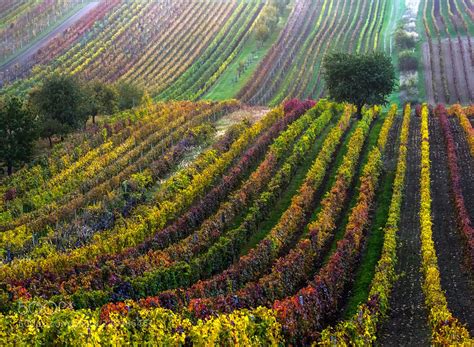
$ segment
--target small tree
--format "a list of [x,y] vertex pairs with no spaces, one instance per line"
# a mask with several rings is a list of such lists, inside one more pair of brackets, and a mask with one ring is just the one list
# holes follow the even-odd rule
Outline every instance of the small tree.
[[108,115],[112,114],[118,110],[118,94],[116,90],[111,86],[99,81],[92,81],[87,84],[85,88],[86,100],[87,105],[88,103],[88,111],[92,119],[92,121],[95,125],[95,120],[96,116],[100,114],[104,115]]
[[406,50],[399,53],[399,67],[400,71],[416,71],[418,68],[418,60],[414,52],[409,50]]
[[88,115],[87,108],[85,105],[85,100],[84,89],[78,81],[72,76],[55,74],[46,79],[42,86],[30,93],[30,106],[40,115],[41,123],[46,122],[51,135],[58,135],[62,136],[85,125]]
[[410,49],[414,49],[416,46],[416,41],[415,37],[411,34],[404,30],[403,26],[401,26],[394,32],[395,42],[396,46],[401,50]]
[[125,82],[122,82],[117,85],[117,88],[119,104],[118,105],[120,110],[129,109],[140,105],[144,94],[144,90],[137,86],[133,84]]
[[33,152],[34,146],[34,142],[37,138],[36,125],[36,119],[30,110],[24,106],[24,103],[18,97],[8,97],[0,101],[0,159],[6,164],[8,175],[12,174],[14,165],[20,162],[24,162],[30,158]]
[[359,54],[354,55],[345,53],[332,53],[325,56],[323,67],[323,74],[330,97],[339,102],[348,102],[354,104],[357,108],[358,115],[360,116],[363,105],[387,104],[387,98],[394,89],[396,80],[394,68],[392,63],[390,57],[382,53],[373,53],[365,55]]
[[255,29],[255,35],[256,39],[259,43],[262,46],[264,42],[268,39],[270,35],[270,31],[267,25],[263,20],[256,25]]

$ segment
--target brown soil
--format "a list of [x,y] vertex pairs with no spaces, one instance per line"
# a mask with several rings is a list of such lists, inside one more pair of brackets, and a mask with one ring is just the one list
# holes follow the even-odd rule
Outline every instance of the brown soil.
[[450,120],[451,129],[457,145],[456,150],[461,177],[461,186],[466,208],[473,222],[474,218],[474,160],[470,153],[470,151],[466,136],[456,117],[452,117]]
[[[423,52],[425,82],[428,102],[431,104],[440,103],[446,103],[446,100],[443,86],[440,62],[439,55],[438,45],[433,41],[433,49],[430,53],[429,45],[428,43],[424,43],[422,48]],[[431,87],[433,83],[434,91]],[[432,83],[431,78],[435,81]],[[431,61],[433,64],[431,67]],[[430,96],[430,90],[432,93]]]
[[441,286],[445,292],[449,308],[455,317],[465,324],[472,334],[474,333],[474,293],[473,276],[465,265],[463,250],[464,244],[461,233],[457,229],[456,216],[449,183],[450,178],[447,163],[447,153],[442,131],[437,117],[429,117],[430,142],[431,176],[433,236],[433,240],[435,244],[441,278]]
[[[468,40],[470,38],[464,37],[459,42],[457,38],[452,39],[453,57],[451,55],[451,47],[448,39],[441,40],[441,50],[444,62],[444,72],[447,83],[448,91],[450,95],[450,100],[446,100],[441,71],[441,60],[439,54],[439,50],[440,44],[437,39],[433,39],[433,49],[430,53],[429,45],[426,41],[422,47],[422,51],[425,81],[426,93],[427,101],[432,104],[438,103],[459,102],[466,104],[474,102],[474,66],[471,61]],[[432,87],[432,80],[434,77],[434,91]],[[457,88],[454,86],[456,80]],[[429,59],[432,54],[432,60]]]
[[379,343],[384,346],[428,346],[430,339],[430,329],[428,325],[428,312],[426,308],[422,288],[422,275],[420,271],[421,257],[421,251],[420,230],[418,208],[420,200],[420,193],[419,188],[421,155],[420,150],[420,118],[413,116],[411,120],[407,159],[407,172],[398,239],[396,272],[400,277],[393,287],[390,300],[390,308],[387,319],[380,332]]

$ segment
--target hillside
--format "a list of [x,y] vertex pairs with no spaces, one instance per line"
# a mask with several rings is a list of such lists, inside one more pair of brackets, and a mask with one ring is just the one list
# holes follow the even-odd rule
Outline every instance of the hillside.
[[[85,79],[98,79],[110,83],[120,81],[131,82],[145,88],[158,100],[191,100],[206,99],[221,100],[235,97],[254,105],[276,105],[283,100],[295,97],[316,99],[326,94],[321,74],[321,64],[324,54],[329,51],[365,52],[383,51],[389,54],[397,61],[399,52],[394,41],[394,33],[400,25],[420,39],[413,51],[418,61],[415,77],[408,75],[410,82],[401,82],[403,89],[415,87],[416,98],[434,103],[468,103],[473,101],[474,80],[472,43],[473,37],[473,6],[470,1],[456,0],[446,2],[437,0],[411,1],[406,7],[403,1],[293,0],[285,10],[277,14],[278,23],[264,42],[258,42],[256,32],[260,22],[267,20],[270,3],[262,0],[204,1],[148,1],[131,2],[116,0],[96,2],[86,13],[83,9],[63,32],[53,31],[54,35],[33,54],[30,49],[28,59],[17,59],[14,64],[0,64],[0,85],[9,85],[5,90],[22,94],[52,72],[70,73]],[[41,9],[18,6],[1,18],[0,30],[16,20],[19,26],[23,18]],[[7,47],[13,46],[17,36],[3,39]],[[69,7],[57,7],[58,16]],[[33,27],[42,28],[41,16]],[[73,11],[81,11],[79,6]]]
[[[209,328],[216,344],[224,333],[240,338],[258,338],[263,344],[280,341],[304,343],[314,340],[348,339],[353,329],[374,328],[390,301],[391,312],[381,329],[381,339],[390,341],[398,330],[397,341],[428,343],[429,337],[467,339],[474,326],[468,265],[472,260],[472,228],[466,218],[472,213],[472,129],[464,109],[456,106],[447,111],[440,105],[430,117],[424,105],[420,115],[413,115],[408,105],[401,115],[394,104],[387,113],[378,108],[367,110],[359,122],[352,118],[353,107],[321,100],[317,104],[293,100],[262,115],[262,110],[242,108],[240,103],[177,102],[154,105],[119,114],[104,124],[92,126],[85,135],[77,135],[58,145],[46,161],[20,171],[2,183],[1,246],[4,261],[0,273],[3,286],[1,323],[6,341],[50,341],[79,344],[98,339],[111,342],[114,338],[147,341],[158,338],[154,325],[171,324],[158,335],[171,341],[185,339],[199,343],[201,334]],[[35,301],[35,308],[22,315],[26,325],[17,326],[14,316],[18,309],[14,302]],[[439,331],[438,314],[451,318],[448,326]],[[327,331],[328,324],[340,319],[350,322]],[[36,318],[41,318],[41,327],[26,335]],[[195,321],[213,317],[216,312],[226,313],[214,318],[218,323]],[[404,324],[415,316],[418,326]],[[226,326],[226,319],[236,320],[235,327]],[[56,321],[66,317],[69,323],[57,325]],[[132,320],[141,325],[139,329],[129,326]],[[50,307],[48,302],[61,303],[58,308]],[[395,281],[394,272],[405,274]],[[430,279],[437,272],[440,282]],[[363,339],[375,338],[375,331]],[[458,253],[465,248],[465,257]]]
[[[0,4],[0,227],[0,346],[19,346],[474,346],[474,108],[473,3],[467,0],[101,0],[7,0]],[[328,70],[336,68],[336,87]]]

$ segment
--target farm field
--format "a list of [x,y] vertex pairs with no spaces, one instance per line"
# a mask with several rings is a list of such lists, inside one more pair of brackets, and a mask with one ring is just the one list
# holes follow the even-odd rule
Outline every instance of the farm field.
[[473,34],[474,30],[473,21],[473,4],[469,1],[452,1],[424,0],[421,5],[423,9],[421,13],[426,40],[422,45],[422,55],[424,70],[427,100],[431,103],[439,102],[444,103],[470,103],[474,98],[474,71]]
[[[264,344],[346,341],[357,331],[370,331],[358,338],[368,343],[374,340],[429,344],[430,339],[469,341],[474,325],[472,286],[473,236],[469,218],[472,208],[472,132],[464,108],[439,106],[430,113],[425,105],[416,114],[409,108],[367,109],[360,121],[351,117],[354,108],[322,99],[316,102],[292,100],[270,111],[244,108],[240,102],[188,102],[160,103],[117,115],[106,128],[108,132],[105,139],[100,128],[91,128],[86,141],[74,137],[59,146],[45,163],[18,171],[2,184],[1,239],[2,327],[4,342],[33,340],[38,343],[78,344],[126,339],[137,341],[190,341],[199,344],[204,333],[216,344],[223,334],[252,339]],[[23,312],[21,302],[35,303],[33,309]],[[441,325],[437,319],[449,319],[449,325]],[[163,121],[170,125],[158,132]],[[404,325],[414,319],[419,325]],[[35,328],[37,318],[42,326]],[[69,323],[58,324],[58,318]]]
[[471,0],[297,0],[6,0],[0,3],[0,250],[0,346],[399,346],[474,346],[474,6]]

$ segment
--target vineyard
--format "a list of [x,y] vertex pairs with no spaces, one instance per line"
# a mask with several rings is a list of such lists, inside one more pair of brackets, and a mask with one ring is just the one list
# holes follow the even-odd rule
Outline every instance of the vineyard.
[[[3,0],[0,11],[0,346],[99,346],[103,345],[214,346],[474,346],[474,5],[469,0]],[[330,77],[333,66],[340,76],[336,86]]]
[[[354,107],[321,99],[317,102],[292,100],[269,111],[248,108],[236,101],[157,103],[117,114],[106,122],[89,127],[85,136],[83,132],[56,146],[50,156],[36,165],[19,171],[2,183],[1,248],[3,263],[0,268],[3,345],[22,342],[69,344],[167,341],[172,344],[234,341],[265,344],[353,341],[355,335],[362,344],[394,339],[407,344],[416,342],[470,343],[474,325],[474,304],[470,280],[474,258],[474,235],[470,220],[473,204],[472,165],[473,137],[470,109],[457,105],[446,109],[441,105],[431,110],[425,105],[412,111],[408,104],[400,113],[395,105],[385,111],[378,107],[365,110],[360,121],[353,117]],[[418,325],[405,323],[415,319]]]
[[427,99],[431,102],[454,103],[458,102],[467,103],[474,99],[474,61],[473,42],[474,28],[473,24],[474,16],[474,5],[469,1],[455,1],[424,0],[422,4],[422,17],[426,40],[423,46],[422,51],[425,73]]
[[[394,34],[406,17],[413,16],[413,22],[408,24],[408,32],[419,40],[415,48],[402,53],[414,56],[417,74],[402,78],[402,88],[419,88],[418,101],[468,104],[474,100],[473,62],[474,8],[470,0],[414,0],[406,1],[292,0],[287,8],[277,15],[277,23],[267,41],[259,42],[257,32],[273,8],[271,2],[260,0],[150,1],[103,0],[99,2],[59,1],[12,1],[4,3],[0,23],[0,37],[4,44],[0,53],[0,83],[4,93],[11,92],[23,95],[46,76],[56,72],[68,73],[87,80],[100,80],[108,83],[125,82],[145,88],[157,100],[194,100],[205,99],[220,100],[236,98],[248,104],[276,106],[284,100],[296,97],[317,99],[327,94],[322,74],[323,57],[329,51],[361,53],[383,51],[398,60]],[[33,30],[26,33],[22,23],[30,20],[34,15]],[[57,26],[69,13],[76,13],[73,21]],[[413,6],[413,2],[417,8],[407,15],[405,8]],[[36,41],[24,54],[20,52]],[[53,32],[39,41],[49,31]]]

